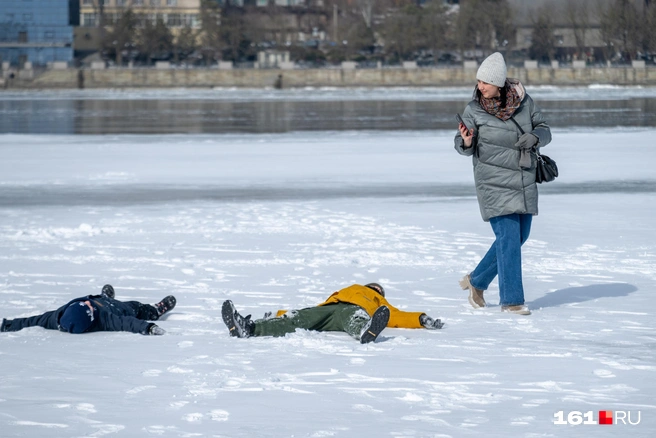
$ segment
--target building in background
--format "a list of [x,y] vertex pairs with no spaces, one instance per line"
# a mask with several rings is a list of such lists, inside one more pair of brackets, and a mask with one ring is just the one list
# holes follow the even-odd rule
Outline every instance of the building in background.
[[[605,10],[614,4],[616,0],[533,0],[529,2],[524,0],[507,0],[512,8],[515,23],[517,27],[515,40],[512,46],[515,52],[519,53],[522,60],[526,58],[533,41],[533,35],[536,23],[540,20],[541,16],[547,18],[551,26],[554,39],[553,58],[562,62],[579,61],[587,61],[592,62],[596,59],[601,59],[605,58],[604,51],[608,50],[607,44],[602,35],[601,22]],[[627,0],[627,4],[631,4],[640,15],[644,17],[651,0]]]
[[99,50],[102,45],[103,31],[100,24],[111,27],[128,8],[135,14],[138,22],[142,24],[147,20],[154,24],[159,17],[171,30],[176,36],[183,27],[190,27],[195,30],[199,29],[201,24],[200,20],[201,0],[76,0],[79,4],[79,25],[74,32],[76,56],[83,57]]
[[4,63],[9,62],[11,66],[22,67],[27,61],[36,66],[46,65],[55,62],[63,62],[70,63],[73,59],[73,26],[78,23],[79,17],[76,0],[0,0],[0,60]]
[[199,19],[201,4],[201,0],[78,0],[80,5],[80,25],[84,27],[95,27],[99,24],[101,12],[108,25],[114,22],[128,9],[130,9],[140,20],[149,20],[153,22],[160,17],[168,26],[174,29],[188,25],[194,28],[198,28],[200,24]]

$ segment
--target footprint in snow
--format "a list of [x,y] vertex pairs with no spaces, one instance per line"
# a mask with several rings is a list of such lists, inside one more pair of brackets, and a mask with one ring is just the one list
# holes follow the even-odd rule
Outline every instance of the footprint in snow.
[[127,394],[133,395],[147,390],[156,388],[156,386],[149,385],[147,386],[139,386],[126,391]]
[[183,417],[184,420],[190,422],[198,422],[202,420],[203,416],[203,414],[199,413],[191,413],[184,416]]
[[354,404],[356,405],[352,405],[352,409],[358,411],[370,413],[381,413],[384,411],[376,409],[369,405],[361,404]]
[[213,410],[209,413],[211,420],[216,421],[227,421],[230,413],[224,410],[216,409],[218,410]]
[[611,378],[616,376],[611,372],[612,371],[601,369],[597,369],[592,372],[598,377],[605,378]]
[[97,412],[94,405],[89,403],[80,403],[76,405],[76,409],[80,411],[84,411],[92,413],[96,413]]

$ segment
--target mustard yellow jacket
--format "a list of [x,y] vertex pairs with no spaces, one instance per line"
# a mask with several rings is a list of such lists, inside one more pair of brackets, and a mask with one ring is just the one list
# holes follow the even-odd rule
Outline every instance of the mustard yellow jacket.
[[[325,301],[318,306],[322,306],[335,303],[346,303],[356,305],[363,308],[371,317],[377,308],[384,305],[388,307],[390,311],[390,318],[387,327],[396,328],[423,328],[419,321],[419,317],[425,312],[406,312],[398,309],[393,306],[381,295],[369,288],[358,284],[355,284],[335,292]],[[283,315],[287,310],[279,310],[277,316]]]

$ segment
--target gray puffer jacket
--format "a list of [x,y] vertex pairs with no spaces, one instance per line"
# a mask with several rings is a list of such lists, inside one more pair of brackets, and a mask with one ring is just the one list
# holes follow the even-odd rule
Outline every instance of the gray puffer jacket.
[[[489,221],[493,217],[516,213],[538,215],[538,190],[535,181],[535,154],[531,153],[531,168],[523,169],[519,166],[520,150],[515,145],[521,133],[511,119],[504,121],[486,112],[475,99],[467,105],[462,117],[468,128],[474,128],[474,137],[472,147],[464,148],[464,141],[458,132],[455,137],[455,149],[462,155],[473,157],[474,178],[480,210],[484,221]],[[524,95],[522,102],[513,117],[526,133],[533,133],[538,139],[537,147],[542,147],[551,142],[551,131],[540,110],[523,88],[520,83],[516,82],[520,96]]]

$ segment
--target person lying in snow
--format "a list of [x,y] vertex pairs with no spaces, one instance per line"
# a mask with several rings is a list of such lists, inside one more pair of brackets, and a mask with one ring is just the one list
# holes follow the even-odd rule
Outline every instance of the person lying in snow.
[[440,329],[443,325],[440,319],[434,319],[421,312],[405,312],[394,307],[386,300],[384,287],[376,283],[363,285],[355,284],[335,292],[325,301],[317,306],[288,312],[281,309],[273,319],[269,311],[264,318],[252,321],[249,315],[244,317],[238,313],[230,299],[224,302],[222,308],[222,317],[230,332],[230,335],[242,338],[254,336],[272,336],[277,337],[294,332],[297,328],[320,331],[344,331],[364,344],[374,341],[385,327]]
[[90,295],[74,299],[58,309],[34,316],[25,318],[18,318],[11,320],[3,319],[0,328],[0,332],[9,332],[18,331],[24,328],[38,326],[48,329],[58,330],[69,333],[85,333],[101,331],[125,331],[147,335],[162,335],[166,332],[155,324],[147,321],[157,320],[176,306],[176,300],[174,296],[167,296],[155,305],[143,304],[137,301],[122,302],[115,299],[115,291],[111,285],[106,285],[102,288],[101,295]]

